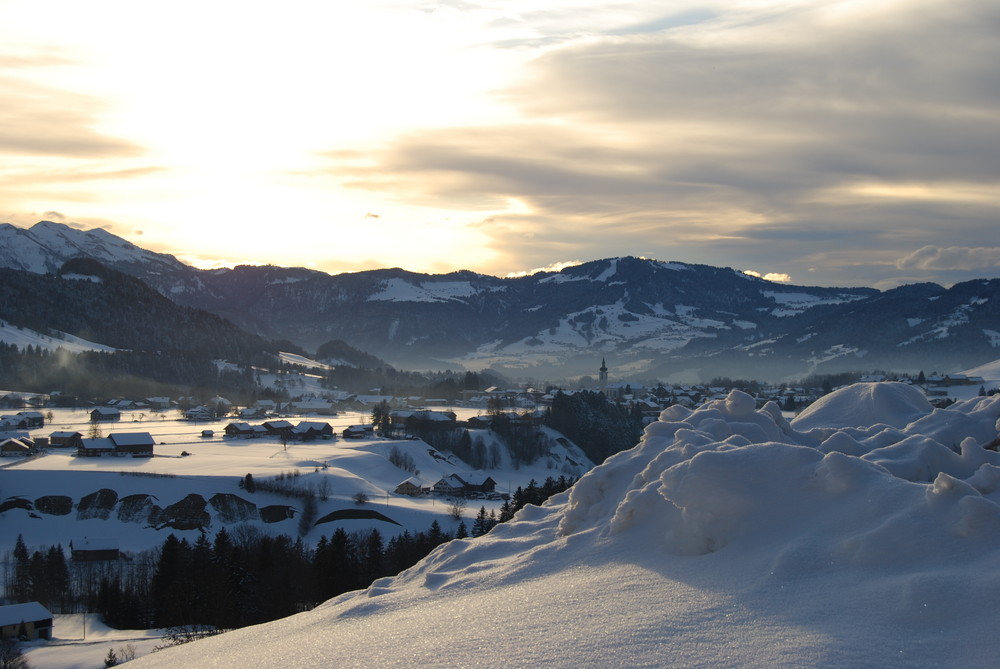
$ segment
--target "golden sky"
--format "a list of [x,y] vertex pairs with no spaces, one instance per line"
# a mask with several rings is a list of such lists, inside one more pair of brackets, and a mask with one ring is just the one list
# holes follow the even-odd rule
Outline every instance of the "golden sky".
[[662,2],[553,1],[455,2],[158,2],[2,0],[0,18],[0,220],[25,227],[44,219],[109,230],[139,245],[202,267],[251,263],[307,266],[331,272],[398,266],[427,273],[467,269],[499,275],[612,256],[631,255],[732,267],[799,284],[888,286],[927,280],[945,283],[997,275],[1000,268],[1000,7],[993,0]]

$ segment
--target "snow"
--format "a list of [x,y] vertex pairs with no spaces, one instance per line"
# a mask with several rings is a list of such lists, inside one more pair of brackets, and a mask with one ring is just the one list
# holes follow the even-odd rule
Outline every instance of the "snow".
[[305,357],[300,355],[287,352],[278,352],[279,359],[284,363],[301,366],[307,368],[314,369],[329,370],[333,368],[330,366]]
[[1000,454],[981,448],[985,437],[996,436],[1000,397],[976,398],[935,411],[902,383],[856,385],[839,391],[789,423],[773,403],[758,410],[752,398],[738,391],[694,411],[674,406],[662,412],[635,448],[614,456],[541,508],[530,506],[483,538],[450,542],[398,577],[381,579],[366,590],[344,594],[308,612],[149,655],[136,661],[136,667],[247,667],[280,664],[299,667],[444,666],[648,667],[881,667],[996,666],[995,605],[1000,595],[1000,573],[994,568],[1000,545]]
[[780,317],[798,315],[816,306],[823,305],[839,304],[864,298],[863,296],[846,294],[824,297],[804,293],[790,292],[765,291],[761,294],[773,300],[779,307],[771,311],[772,315]]
[[38,641],[22,644],[22,650],[32,669],[96,669],[103,666],[109,650],[113,649],[121,657],[121,649],[132,645],[137,656],[149,654],[158,646],[163,645],[163,630],[118,630],[105,626],[97,614],[56,614],[53,618],[53,638],[50,642]]
[[[250,494],[239,488],[239,481],[249,472],[257,479],[297,473],[296,486],[328,491],[329,499],[318,501],[319,516],[339,509],[355,507],[354,494],[364,491],[378,510],[399,524],[367,523],[367,527],[377,526],[386,539],[404,531],[425,531],[435,519],[448,532],[458,528],[442,501],[431,497],[413,498],[392,493],[399,484],[414,474],[389,463],[393,447],[409,453],[425,486],[453,473],[470,480],[490,476],[497,482],[497,492],[508,493],[534,479],[540,484],[549,476],[579,476],[594,465],[575,447],[554,442],[558,434],[545,429],[552,446],[552,457],[515,467],[504,450],[499,467],[477,471],[449,453],[440,454],[423,441],[375,438],[342,440],[339,436],[348,425],[370,423],[370,412],[343,412],[335,416],[304,416],[287,421],[288,425],[330,423],[338,438],[283,444],[274,436],[247,439],[223,437],[224,429],[233,419],[206,422],[168,419],[164,413],[135,411],[124,413],[121,421],[100,424],[105,437],[112,434],[129,443],[151,435],[155,444],[153,457],[77,457],[70,449],[51,448],[46,455],[28,459],[4,457],[0,463],[0,503],[14,496],[34,500],[46,495],[66,495],[76,503],[83,497],[104,488],[114,490],[119,500],[131,495],[151,495],[162,509],[194,493],[209,501],[217,493],[236,495],[254,504],[258,509],[270,505],[300,506],[286,497],[260,491]],[[194,542],[200,531],[150,527],[123,518],[113,509],[106,518],[79,519],[76,512],[63,516],[31,512],[16,507],[0,514],[0,553],[12,549],[18,534],[22,534],[29,549],[97,537],[111,541],[127,552],[158,547],[170,532]],[[53,408],[54,420],[40,430],[31,430],[34,436],[63,432],[89,433],[89,414],[85,409],[74,410]],[[298,536],[298,516],[270,524],[251,520],[262,532]],[[503,501],[479,499],[466,510],[466,526],[470,526],[480,505],[497,512]],[[211,518],[210,534],[233,523],[210,504],[205,508]],[[310,545],[337,528],[325,525],[314,528],[302,538]],[[463,419],[476,415],[476,410],[450,407]],[[492,436],[486,429],[472,432],[489,446]],[[216,436],[203,438],[202,430],[213,430]],[[360,524],[348,529],[364,529]]]
[[413,302],[444,302],[458,298],[472,296],[477,292],[475,287],[469,281],[412,283],[400,278],[395,278],[385,281],[381,292],[371,295],[367,300],[372,301]]
[[51,351],[61,348],[74,353],[86,351],[93,351],[112,352],[117,350],[111,347],[91,342],[69,334],[59,333],[55,336],[45,335],[30,329],[13,326],[5,321],[0,321],[0,342],[17,345],[19,350],[23,350],[29,345]]

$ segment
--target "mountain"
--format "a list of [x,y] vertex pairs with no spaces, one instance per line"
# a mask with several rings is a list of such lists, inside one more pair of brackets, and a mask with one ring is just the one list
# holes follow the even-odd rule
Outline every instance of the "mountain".
[[[62,391],[65,395],[89,398],[130,393],[140,397],[165,393],[172,388],[210,387],[250,393],[255,387],[250,365],[277,366],[279,345],[246,332],[217,315],[175,303],[147,286],[142,280],[104,266],[92,258],[69,259],[54,275],[0,268],[0,318],[5,327],[0,334],[0,373],[7,388],[35,392]],[[55,348],[78,352],[77,356],[61,355]],[[226,369],[218,364],[223,360],[234,364]],[[16,335],[33,331],[33,337]]]
[[38,272],[56,262],[42,262],[45,250],[61,259],[69,252],[85,254],[138,277],[179,304],[207,310],[267,339],[284,339],[311,350],[337,339],[404,369],[491,368],[511,376],[554,378],[594,373],[602,356],[609,361],[612,379],[710,379],[716,376],[780,379],[818,373],[867,369],[958,371],[996,358],[1000,339],[1000,280],[978,280],[946,288],[933,284],[915,284],[883,292],[869,288],[823,288],[772,283],[728,268],[629,257],[600,260],[565,269],[516,278],[500,278],[464,271],[434,276],[392,268],[336,275],[300,268],[240,266],[231,269],[197,270],[164,255],[145,252],[102,231],[84,232],[55,223],[39,223],[28,231],[0,227],[1,262]]
[[128,273],[137,274],[182,272],[191,269],[170,255],[150,252],[99,228],[84,231],[67,225],[48,221],[42,221],[27,229],[20,228],[7,223],[0,223],[0,267],[23,270],[35,273],[54,273],[68,260],[78,257],[89,257]]
[[860,384],[832,393],[789,424],[773,404],[757,411],[752,397],[736,391],[693,412],[675,406],[663,412],[638,445],[591,470],[574,487],[540,507],[529,506],[481,538],[450,541],[403,573],[330,600],[308,612],[160,651],[135,660],[136,668],[296,666],[381,667],[408,665],[474,667],[987,667],[996,665],[995,620],[1000,577],[995,565],[1000,543],[999,453],[981,446],[995,436],[1000,397],[978,398],[935,411],[919,391],[903,384]]

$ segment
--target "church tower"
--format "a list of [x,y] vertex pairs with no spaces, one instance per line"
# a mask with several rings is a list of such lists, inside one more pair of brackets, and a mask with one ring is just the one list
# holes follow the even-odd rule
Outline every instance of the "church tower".
[[602,356],[602,362],[601,366],[599,370],[599,383],[601,388],[604,388],[606,386],[608,379],[608,369],[605,360]]

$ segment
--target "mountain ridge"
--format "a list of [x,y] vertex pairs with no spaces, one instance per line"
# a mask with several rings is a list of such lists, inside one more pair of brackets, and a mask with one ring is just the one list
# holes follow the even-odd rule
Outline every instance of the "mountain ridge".
[[[15,234],[9,225],[0,226],[0,265],[35,271],[53,266],[63,252],[88,255],[137,277],[176,303],[212,312],[265,339],[284,339],[313,350],[329,340],[341,340],[401,368],[492,368],[509,376],[559,378],[593,373],[596,358],[608,358],[618,376],[673,379],[687,375],[704,380],[720,375],[778,379],[811,373],[877,369],[956,371],[995,359],[1000,342],[1000,279],[976,280],[945,288],[936,284],[911,284],[887,291],[865,288],[812,287],[775,283],[728,268],[626,256],[591,261],[563,269],[518,277],[494,277],[463,269],[445,274],[422,274],[395,267],[334,275],[310,269],[242,265],[230,269],[200,270],[185,265],[172,256],[147,252],[106,232],[82,231],[57,223],[45,222]],[[26,242],[38,227],[42,241]],[[40,261],[41,248],[51,255]]]

